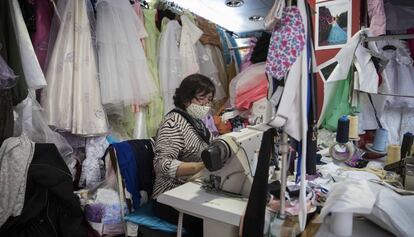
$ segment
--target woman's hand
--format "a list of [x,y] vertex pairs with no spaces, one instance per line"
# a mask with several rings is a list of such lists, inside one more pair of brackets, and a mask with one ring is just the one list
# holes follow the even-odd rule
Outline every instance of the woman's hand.
[[176,177],[193,175],[201,171],[205,167],[203,162],[182,162],[178,167],[176,173]]

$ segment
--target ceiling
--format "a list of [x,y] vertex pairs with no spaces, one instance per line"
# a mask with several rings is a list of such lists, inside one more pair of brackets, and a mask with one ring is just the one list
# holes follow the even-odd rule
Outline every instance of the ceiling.
[[275,0],[244,0],[244,5],[237,7],[229,7],[225,5],[225,0],[171,0],[179,6],[192,12],[217,24],[230,31],[237,33],[242,33],[263,30],[263,21],[254,22],[247,19],[252,16],[257,15],[265,17],[272,6]]

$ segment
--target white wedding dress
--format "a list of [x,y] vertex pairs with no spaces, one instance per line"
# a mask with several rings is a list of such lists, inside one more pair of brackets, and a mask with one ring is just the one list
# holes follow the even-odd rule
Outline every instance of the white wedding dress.
[[86,136],[105,134],[107,133],[107,125],[106,116],[102,107],[99,87],[95,54],[92,43],[91,36],[91,32],[85,0],[60,0],[57,5],[60,21],[60,25],[52,52],[50,56],[46,76],[48,86],[42,92],[42,105],[44,108],[44,115],[48,124],[56,128],[68,131],[74,134]]
[[145,105],[151,102],[157,92],[154,82],[151,77],[144,50],[140,40],[147,37],[147,33],[142,22],[136,14],[128,0],[98,0],[96,4],[97,18],[97,32],[99,64],[99,76],[101,88],[102,100],[105,108],[116,106],[125,106],[134,104]]

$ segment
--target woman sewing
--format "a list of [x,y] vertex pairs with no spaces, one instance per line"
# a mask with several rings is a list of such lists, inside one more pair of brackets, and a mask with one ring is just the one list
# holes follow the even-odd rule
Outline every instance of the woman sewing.
[[[185,78],[176,90],[173,98],[174,102],[175,108],[166,115],[159,129],[155,140],[154,161],[155,180],[153,194],[154,199],[164,192],[172,189],[186,182],[186,179],[202,170],[204,166],[201,160],[201,153],[211,140],[211,136],[209,131],[201,120],[210,112],[210,104],[214,97],[215,89],[214,85],[209,78],[199,74],[194,74]],[[156,215],[172,223],[177,223],[178,217],[178,212],[173,208],[155,201],[154,208]],[[198,218],[184,215],[183,227],[191,232],[193,236],[203,236],[202,220]]]

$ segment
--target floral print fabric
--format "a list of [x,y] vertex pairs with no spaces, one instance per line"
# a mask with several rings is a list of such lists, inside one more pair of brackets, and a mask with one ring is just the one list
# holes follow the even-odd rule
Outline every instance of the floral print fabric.
[[266,62],[266,72],[276,79],[280,79],[286,76],[286,74],[298,57],[303,49],[305,44],[305,31],[299,9],[296,7],[286,7],[283,12],[282,19],[279,23],[275,25],[272,35]]

